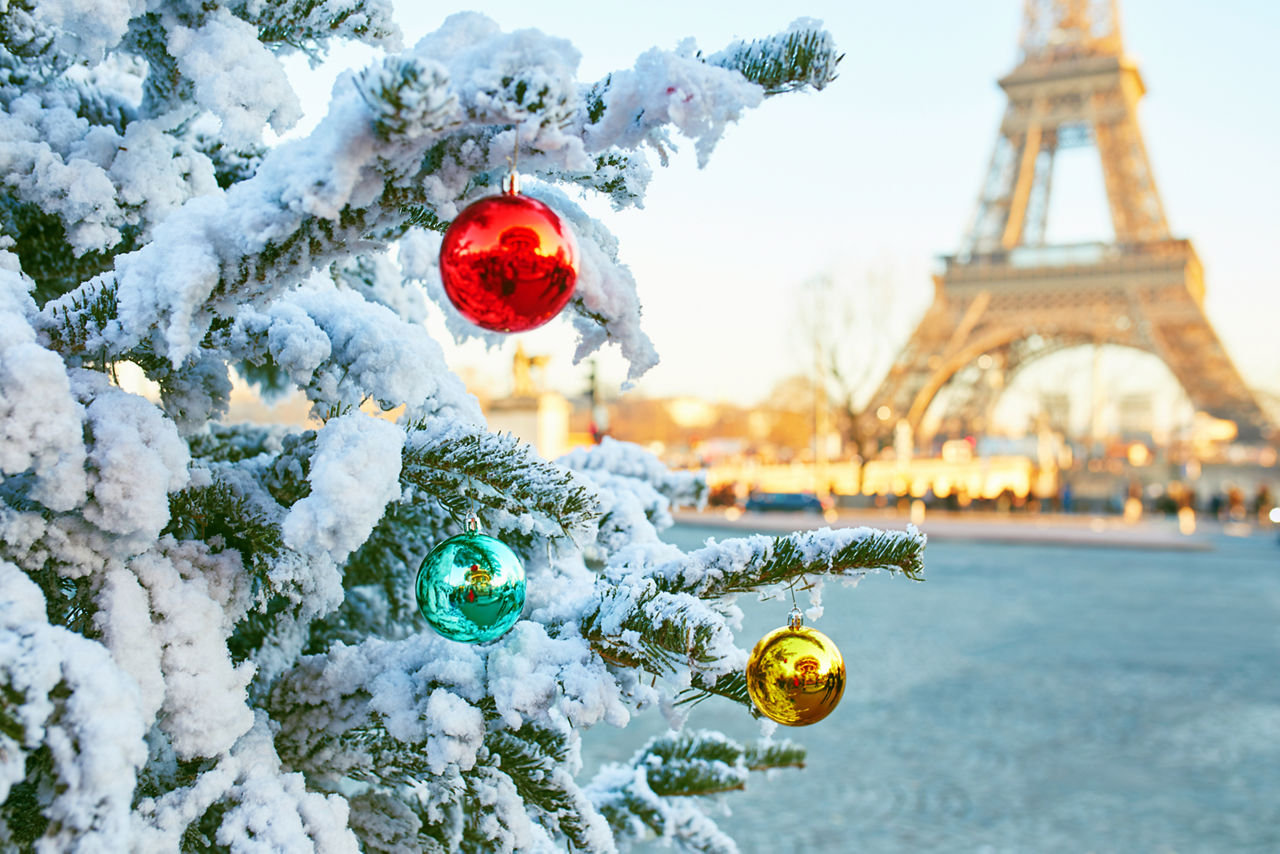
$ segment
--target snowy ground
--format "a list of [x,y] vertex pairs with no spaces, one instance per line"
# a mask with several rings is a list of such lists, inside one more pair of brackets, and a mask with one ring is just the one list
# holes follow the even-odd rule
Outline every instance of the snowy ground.
[[[833,638],[845,653],[850,678],[842,704],[828,719],[810,728],[783,731],[809,748],[809,768],[752,780],[746,791],[724,797],[734,815],[722,820],[745,854],[807,852],[1118,852],[1268,852],[1280,849],[1280,545],[1273,534],[1239,538],[1201,532],[1207,549],[1149,550],[1046,544],[999,544],[938,537],[926,551],[926,584],[873,575],[851,590],[832,584],[824,594],[825,616],[814,624]],[[655,714],[622,732],[599,727],[588,736],[587,774],[601,761],[623,758],[664,726]],[[751,738],[758,725],[726,704],[711,699],[696,709],[691,723]],[[786,603],[745,601],[744,643],[785,621]],[[738,532],[683,524],[667,534],[685,547]]]

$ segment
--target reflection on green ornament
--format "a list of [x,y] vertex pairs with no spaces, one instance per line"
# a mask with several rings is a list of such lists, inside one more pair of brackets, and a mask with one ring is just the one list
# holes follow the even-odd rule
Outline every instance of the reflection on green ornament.
[[432,628],[445,637],[459,642],[478,643],[492,641],[509,631],[520,616],[525,600],[526,586],[524,569],[518,556],[502,541],[478,532],[478,521],[468,519],[468,531],[440,543],[424,560],[417,576],[416,593],[420,611]]

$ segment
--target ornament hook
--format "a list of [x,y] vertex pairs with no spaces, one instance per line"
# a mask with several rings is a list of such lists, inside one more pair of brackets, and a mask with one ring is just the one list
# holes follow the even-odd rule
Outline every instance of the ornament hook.
[[466,532],[469,534],[475,534],[480,532],[480,520],[476,513],[472,512],[467,515],[464,525]]

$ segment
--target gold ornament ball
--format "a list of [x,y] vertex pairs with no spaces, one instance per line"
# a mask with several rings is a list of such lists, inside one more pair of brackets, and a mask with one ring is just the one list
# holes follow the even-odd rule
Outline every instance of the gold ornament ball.
[[774,630],[759,641],[750,654],[746,669],[747,684],[750,696],[756,707],[769,718],[783,725],[802,726],[813,724],[825,718],[841,700],[845,683],[845,668],[842,656],[835,644],[824,633],[803,626],[794,617],[791,625]]

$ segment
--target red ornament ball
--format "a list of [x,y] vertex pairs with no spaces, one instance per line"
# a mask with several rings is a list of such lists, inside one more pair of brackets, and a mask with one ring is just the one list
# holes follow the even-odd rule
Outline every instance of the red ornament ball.
[[440,254],[440,268],[445,292],[456,308],[471,322],[490,331],[519,332],[542,326],[560,312],[572,297],[579,269],[579,253],[574,237],[555,212],[542,202],[517,193],[508,192],[478,200],[463,210],[445,232]]

